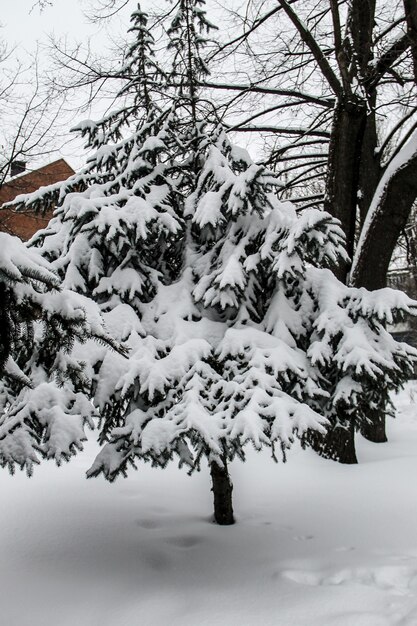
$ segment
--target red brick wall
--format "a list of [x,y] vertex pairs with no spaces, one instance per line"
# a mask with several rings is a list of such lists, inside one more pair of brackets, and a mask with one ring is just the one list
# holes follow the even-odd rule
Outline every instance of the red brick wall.
[[[14,178],[0,187],[0,205],[6,202],[12,201],[17,195],[22,194],[30,193],[37,190],[42,186],[48,185],[65,180],[74,173],[74,170],[68,165],[64,159],[60,159],[52,163],[36,170],[22,174]],[[36,231],[45,227],[53,215],[50,210],[44,215],[31,211],[17,212],[11,209],[0,209],[0,230],[16,236],[23,240],[27,240],[31,238]]]

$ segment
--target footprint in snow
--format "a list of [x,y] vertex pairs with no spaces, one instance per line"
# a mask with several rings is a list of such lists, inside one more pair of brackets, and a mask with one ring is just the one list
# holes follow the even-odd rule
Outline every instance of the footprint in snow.
[[201,543],[201,538],[196,536],[188,535],[183,535],[185,536],[168,537],[165,542],[176,547],[183,548],[190,548],[195,546]]
[[160,513],[164,514],[169,512],[169,510],[167,507],[159,505],[155,505],[151,507],[151,510],[155,512],[156,513]]
[[281,573],[281,576],[293,582],[310,586],[317,586],[321,584],[322,575],[318,572],[303,570],[286,570]]
[[157,520],[149,519],[142,519],[144,520],[139,520],[137,521],[137,525],[141,528],[149,530],[159,529],[159,524],[155,521]]
[[395,595],[414,595],[417,588],[417,569],[403,566],[390,566],[348,568],[331,573],[327,572],[300,570],[287,570],[282,572],[282,577],[297,583],[312,586],[336,586],[350,584],[360,584],[386,591]]
[[355,549],[355,547],[351,546],[340,546],[342,547],[335,548],[334,551],[337,552],[345,552],[354,551]]
[[293,537],[293,540],[298,541],[305,541],[313,539],[315,537],[312,535],[297,535]]

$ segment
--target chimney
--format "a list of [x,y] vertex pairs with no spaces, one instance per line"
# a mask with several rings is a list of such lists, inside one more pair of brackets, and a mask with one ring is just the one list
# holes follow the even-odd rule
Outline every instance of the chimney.
[[10,176],[13,177],[23,173],[26,169],[26,162],[22,161],[14,161],[11,163],[10,172]]

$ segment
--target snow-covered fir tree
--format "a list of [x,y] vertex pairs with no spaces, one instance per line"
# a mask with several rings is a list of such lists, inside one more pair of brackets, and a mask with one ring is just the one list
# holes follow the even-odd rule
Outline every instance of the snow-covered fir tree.
[[407,313],[416,315],[416,303],[402,292],[387,288],[372,292],[342,285],[329,270],[317,270],[308,268],[306,286],[302,312],[305,320],[309,319],[309,331],[306,335],[308,345],[307,356],[319,373],[323,388],[327,393],[319,403],[310,405],[329,419],[326,437],[322,438],[312,433],[310,442],[322,456],[346,463],[357,463],[354,441],[354,431],[361,431],[370,423],[375,423],[379,416],[394,415],[389,393],[399,389],[406,380],[412,376],[417,355],[417,351],[408,344],[396,341],[385,328],[402,320]]
[[133,34],[132,42],[128,45],[123,66],[119,72],[125,82],[118,96],[133,96],[128,102],[128,108],[136,114],[141,111],[149,112],[155,104],[155,96],[160,89],[162,79],[166,78],[163,70],[157,62],[155,56],[154,47],[155,41],[148,27],[148,17],[138,4],[137,9],[131,14],[131,25],[128,32]]
[[203,56],[204,48],[208,41],[206,36],[218,28],[208,20],[205,9],[205,0],[179,0],[176,4],[176,11],[167,31],[169,37],[168,50],[172,50],[174,54],[169,72],[170,78],[176,80],[179,87],[179,95],[185,97],[190,103],[192,107],[196,107],[198,90],[197,84],[199,79],[209,75],[209,70]]
[[0,233],[0,369],[1,373],[0,394],[0,464],[12,470],[16,464],[31,473],[34,463],[39,463],[40,458],[54,458],[57,464],[75,454],[86,438],[84,429],[87,424],[92,426],[92,417],[95,412],[90,400],[90,382],[84,373],[84,363],[73,355],[73,347],[92,339],[117,349],[116,344],[104,329],[99,309],[92,301],[76,293],[59,289],[60,282],[47,261],[34,250],[28,250],[20,240],[5,233]]
[[[202,57],[200,29],[207,29],[203,0],[180,0],[170,33],[175,71],[166,71],[171,89],[173,77],[180,77],[176,105],[168,111],[148,102],[144,115],[126,115],[126,105],[98,124],[88,120],[77,127],[97,149],[84,170],[62,185],[24,199],[29,207],[60,196],[52,224],[33,241],[61,278],[65,287],[94,299],[100,306],[109,331],[129,348],[129,358],[101,348],[78,351],[86,361],[86,375],[93,380],[94,404],[101,417],[100,436],[102,448],[87,475],[113,479],[142,459],[163,467],[174,458],[193,471],[205,460],[210,464],[215,502],[215,519],[223,525],[234,522],[227,464],[236,457],[245,459],[245,445],[278,447],[284,454],[296,437],[319,448],[325,456],[335,456],[324,436],[327,427],[336,437],[361,420],[393,389],[404,381],[415,351],[393,340],[383,325],[414,307],[405,295],[389,290],[370,293],[362,289],[351,289],[339,283],[326,267],[345,257],[342,232],[333,217],[312,208],[298,214],[291,204],[278,201],[279,180],[229,140],[222,128],[202,117],[196,85],[203,69],[194,60]],[[146,21],[142,12],[140,36],[149,43],[144,32]],[[194,38],[184,47],[184,33]]]

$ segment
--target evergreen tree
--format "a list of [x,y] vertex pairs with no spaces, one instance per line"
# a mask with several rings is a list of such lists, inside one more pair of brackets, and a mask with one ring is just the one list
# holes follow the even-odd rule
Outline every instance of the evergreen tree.
[[[405,379],[414,350],[391,339],[382,324],[413,308],[411,300],[389,289],[374,293],[349,288],[338,282],[325,267],[345,258],[342,230],[329,214],[312,209],[297,214],[292,204],[279,202],[275,191],[281,182],[264,167],[253,162],[247,152],[232,144],[221,128],[202,119],[197,90],[201,53],[200,28],[207,29],[201,0],[180,0],[169,33],[179,87],[173,110],[160,109],[149,99],[141,116],[138,103],[147,101],[143,91],[132,115],[122,115],[125,135],[112,132],[118,115],[97,124],[87,121],[77,127],[97,149],[84,170],[61,186],[58,207],[51,223],[34,241],[66,286],[98,301],[109,331],[129,348],[129,358],[105,350],[89,351],[86,371],[93,382],[94,403],[101,417],[100,440],[103,446],[87,475],[114,479],[141,459],[163,467],[175,457],[191,471],[199,468],[204,458],[210,463],[217,523],[233,524],[232,489],[226,465],[236,457],[245,459],[245,445],[280,447],[284,455],[296,436],[306,444],[321,437],[327,428],[340,432],[368,418],[367,410]],[[146,42],[145,18],[141,13],[140,37]],[[43,201],[38,193],[25,201],[30,206]],[[45,191],[45,198],[56,198],[56,187]],[[132,44],[129,49],[143,54],[143,47]],[[132,68],[141,65],[132,59]]]
[[195,108],[197,103],[198,80],[209,75],[209,70],[203,57],[203,51],[208,41],[204,35],[208,35],[213,30],[218,28],[208,20],[204,8],[206,0],[179,0],[176,5],[176,12],[167,30],[169,41],[167,49],[174,52],[170,73],[170,77],[177,80],[179,88],[179,95],[189,100],[194,116],[194,122],[196,118]]
[[[416,313],[415,303],[403,293],[389,289],[370,292],[345,286],[326,268],[344,257],[342,233],[326,213],[314,210],[305,210],[296,216],[288,203],[280,206],[288,214],[286,227],[274,220],[276,200],[259,182],[277,187],[278,181],[252,162],[246,153],[230,144],[221,131],[208,142],[196,189],[187,200],[188,216],[192,216],[194,240],[199,250],[195,263],[194,275],[197,281],[192,297],[206,308],[215,309],[222,320],[250,320],[245,324],[258,323],[270,335],[279,337],[306,356],[303,375],[285,372],[281,384],[283,389],[327,418],[327,435],[311,430],[306,439],[323,456],[347,463],[356,462],[355,448],[349,445],[354,440],[346,435],[349,429],[362,428],[388,401],[390,391],[397,389],[411,375],[417,352],[407,344],[396,342],[384,326],[402,320],[404,313]],[[269,235],[268,243],[263,242],[264,228]],[[247,325],[242,336],[249,338]],[[245,352],[239,345],[239,357]]]
[[322,456],[345,463],[357,463],[353,434],[355,430],[361,431],[379,415],[394,415],[389,392],[398,390],[406,380],[412,376],[417,351],[408,344],[396,341],[386,329],[386,325],[400,322],[406,313],[416,314],[416,303],[402,292],[387,288],[371,292],[364,289],[343,286],[329,270],[317,271],[310,267],[307,274],[306,292],[304,302],[310,321],[307,334],[309,359],[319,373],[323,388],[327,394],[317,405],[314,401],[311,406],[329,419],[326,436],[320,439],[313,432],[310,440],[313,446]]
[[134,37],[127,49],[125,56],[125,62],[120,72],[125,82],[118,96],[127,96],[132,95],[132,99],[129,104],[136,116],[138,111],[145,110],[148,114],[155,105],[155,92],[160,91],[161,81],[166,78],[163,70],[157,62],[155,56],[154,48],[155,40],[148,27],[148,15],[142,11],[139,3],[136,10],[131,14],[131,26],[129,31]]
[[54,458],[58,463],[76,453],[85,438],[85,424],[92,426],[93,407],[90,401],[89,381],[85,374],[83,362],[74,356],[72,347],[92,339],[117,348],[115,343],[104,330],[99,310],[92,301],[68,290],[59,291],[59,281],[48,262],[34,250],[28,250],[19,239],[0,232],[0,300],[1,304],[0,359],[1,380],[0,387],[0,464],[13,471],[15,463],[31,472],[34,463],[39,463],[39,457]]

